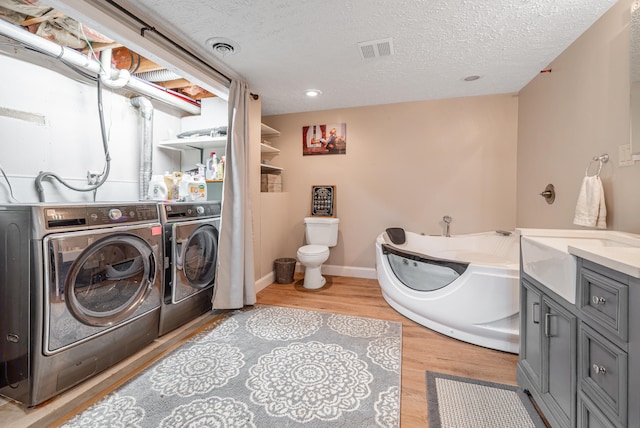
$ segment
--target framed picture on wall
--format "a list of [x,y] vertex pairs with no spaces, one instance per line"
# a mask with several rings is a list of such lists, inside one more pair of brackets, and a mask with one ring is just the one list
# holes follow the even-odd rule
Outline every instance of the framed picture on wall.
[[336,185],[312,185],[311,206],[311,216],[328,217],[336,217]]
[[303,126],[302,131],[302,139],[303,155],[346,154],[346,123],[328,124]]

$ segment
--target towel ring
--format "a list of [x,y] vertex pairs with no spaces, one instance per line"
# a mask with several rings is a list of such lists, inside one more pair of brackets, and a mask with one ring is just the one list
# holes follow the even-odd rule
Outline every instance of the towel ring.
[[603,165],[605,163],[609,160],[609,158],[608,154],[602,154],[604,155],[594,157],[589,163],[585,171],[585,176],[589,176],[589,170],[591,166],[594,162],[598,162],[599,164],[597,172],[594,176],[599,176]]

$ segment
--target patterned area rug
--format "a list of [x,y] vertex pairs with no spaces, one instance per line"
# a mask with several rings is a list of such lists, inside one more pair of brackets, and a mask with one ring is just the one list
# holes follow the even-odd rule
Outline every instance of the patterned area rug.
[[545,428],[545,425],[526,394],[518,387],[426,371],[428,406],[429,428]]
[[129,382],[65,423],[62,427],[164,427],[168,428],[189,427],[399,427],[400,407],[401,323],[295,309],[258,305],[230,312],[212,326],[151,366]]

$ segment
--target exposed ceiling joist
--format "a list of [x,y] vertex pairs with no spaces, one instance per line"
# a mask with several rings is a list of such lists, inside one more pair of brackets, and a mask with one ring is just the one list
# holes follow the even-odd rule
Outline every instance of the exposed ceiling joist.
[[[143,73],[166,70],[165,68],[114,41],[109,39],[58,11],[47,6],[41,2],[36,2],[32,4],[27,1],[23,3],[12,0],[0,0],[0,17],[11,22],[60,45],[73,48],[87,54],[92,52],[96,54],[106,49],[112,49],[112,64],[115,68],[128,70],[131,74],[136,75]],[[160,82],[151,79],[145,79],[159,86],[175,91],[193,99],[198,100],[216,96],[210,92],[182,78],[174,78]]]

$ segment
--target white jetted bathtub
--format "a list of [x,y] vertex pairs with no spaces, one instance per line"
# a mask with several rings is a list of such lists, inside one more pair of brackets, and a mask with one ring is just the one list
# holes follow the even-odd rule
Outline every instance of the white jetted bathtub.
[[394,244],[387,233],[383,232],[376,240],[376,271],[384,298],[399,313],[431,329],[451,337],[481,346],[512,353],[519,353],[519,236],[508,232],[490,232],[447,237],[437,236],[426,236],[410,232],[404,232],[406,240],[401,244]]

